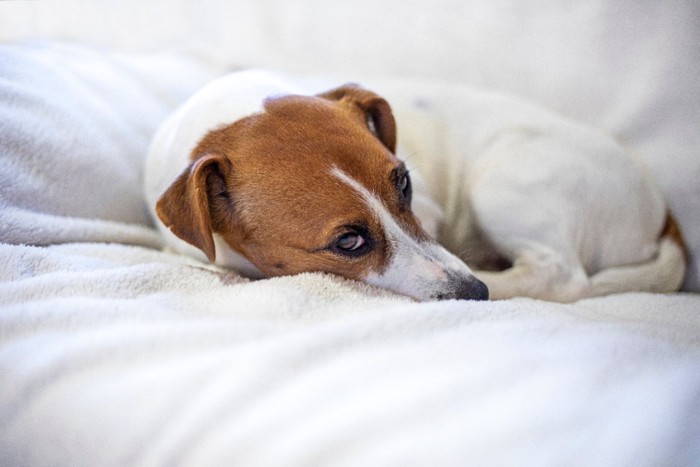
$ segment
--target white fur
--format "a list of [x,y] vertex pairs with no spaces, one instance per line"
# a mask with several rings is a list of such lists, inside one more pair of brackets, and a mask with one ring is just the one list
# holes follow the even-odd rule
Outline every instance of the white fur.
[[[476,164],[470,182],[473,211],[489,239],[515,261],[515,267],[504,273],[482,273],[480,277],[490,285],[494,298],[518,295],[529,295],[560,301],[569,301],[606,292],[596,288],[588,278],[600,271],[617,266],[643,263],[657,255],[659,234],[666,217],[665,205],[660,192],[638,169],[630,156],[614,141],[584,128],[562,124],[557,132],[528,128],[508,129],[496,135]],[[635,280],[617,286],[622,291],[642,286]]]

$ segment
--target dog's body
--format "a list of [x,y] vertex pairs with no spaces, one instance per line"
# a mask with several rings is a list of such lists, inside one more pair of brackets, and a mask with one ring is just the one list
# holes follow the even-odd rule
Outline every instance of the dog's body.
[[485,299],[489,293],[477,277],[487,284],[494,299],[521,295],[563,301],[621,291],[673,291],[681,285],[686,266],[680,236],[664,235],[664,224],[674,227],[660,192],[619,144],[601,133],[568,122],[545,111],[509,100],[499,101],[484,95],[463,95],[458,102],[470,113],[464,121],[463,159],[442,174],[418,138],[409,147],[432,182],[447,181],[452,195],[440,198],[454,227],[442,229],[445,242],[479,271],[474,271],[432,240],[442,213],[416,182],[414,195],[405,166],[396,155],[396,131],[390,107],[379,95],[350,85],[310,97],[323,88],[310,90],[303,84],[266,72],[241,72],[224,77],[205,87],[164,123],[154,140],[146,167],[146,196],[170,247],[256,277],[315,271],[333,272],[421,299],[450,298]]

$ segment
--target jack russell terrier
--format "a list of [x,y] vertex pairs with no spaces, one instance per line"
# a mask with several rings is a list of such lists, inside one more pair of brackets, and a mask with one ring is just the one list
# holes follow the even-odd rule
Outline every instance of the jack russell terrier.
[[[522,296],[566,302],[588,297],[627,291],[671,292],[681,287],[686,265],[682,238],[660,192],[622,147],[608,136],[523,103],[512,108],[480,95],[461,97],[475,111],[487,109],[498,118],[472,116],[473,130],[481,135],[479,149],[463,147],[470,160],[459,169],[457,182],[467,201],[453,220],[462,220],[460,240],[454,247],[470,266],[434,240],[441,214],[417,177],[397,155],[397,132],[392,109],[383,97],[354,84],[315,94],[293,79],[269,72],[249,71],[230,74],[207,85],[165,121],[154,138],[146,164],[146,198],[169,248],[237,271],[250,277],[268,277],[314,271],[333,273],[420,299],[499,299]],[[511,123],[516,113],[522,124]]]

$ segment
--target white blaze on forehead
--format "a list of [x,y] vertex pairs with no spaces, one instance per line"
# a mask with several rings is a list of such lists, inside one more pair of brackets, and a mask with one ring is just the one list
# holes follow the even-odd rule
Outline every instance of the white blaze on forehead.
[[337,167],[332,167],[331,173],[358,193],[382,225],[390,254],[390,260],[383,272],[370,272],[365,279],[368,283],[393,290],[420,299],[431,298],[450,285],[451,276],[471,276],[471,272],[463,262],[433,241],[419,241],[398,224],[395,218],[380,199],[359,182]]

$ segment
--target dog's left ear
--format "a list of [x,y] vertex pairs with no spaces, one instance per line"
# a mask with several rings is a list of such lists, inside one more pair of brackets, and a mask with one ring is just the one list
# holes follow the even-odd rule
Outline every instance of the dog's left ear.
[[390,106],[386,100],[377,94],[362,87],[356,84],[346,84],[338,88],[319,94],[320,97],[341,102],[347,102],[351,103],[362,112],[366,124],[369,130],[393,153],[395,153],[396,145],[397,133],[395,120]]
[[204,155],[191,163],[179,177],[175,180],[159,199],[156,206],[156,212],[161,221],[178,237],[203,251],[210,261],[214,263],[216,254],[213,236],[213,225],[221,204],[221,197],[225,190],[222,171],[228,166],[228,162],[224,157],[216,155]]

